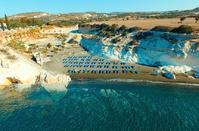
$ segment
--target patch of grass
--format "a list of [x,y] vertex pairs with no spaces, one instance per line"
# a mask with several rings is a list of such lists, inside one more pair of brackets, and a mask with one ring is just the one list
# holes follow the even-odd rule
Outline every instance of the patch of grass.
[[11,40],[9,44],[8,42],[8,46],[14,49],[22,51],[25,51],[26,47],[25,49],[24,42],[16,40],[12,40],[12,42]]
[[0,52],[5,55],[9,55],[9,52],[5,49],[0,49]]
[[17,59],[15,55],[8,55],[7,58],[8,59],[12,60],[16,60]]

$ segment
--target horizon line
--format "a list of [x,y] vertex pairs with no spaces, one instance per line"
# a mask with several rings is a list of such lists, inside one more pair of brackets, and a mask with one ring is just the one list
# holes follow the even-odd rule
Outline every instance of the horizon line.
[[163,10],[159,11],[161,10],[154,11],[156,10],[152,11],[146,11],[142,10],[138,11],[103,11],[105,12],[101,11],[76,11],[62,12],[58,12],[42,11],[41,10],[35,11],[27,11],[19,12],[11,14],[3,13],[5,14],[1,16],[0,14],[0,17],[4,17],[4,15],[10,16],[14,16],[19,14],[28,13],[37,13],[39,12],[53,14],[64,14],[79,13],[92,13],[90,12],[97,13],[105,13],[109,14],[114,13],[151,13],[155,12],[153,13],[158,12],[167,12],[178,11],[182,11],[191,10],[199,8],[199,7],[194,7],[196,8],[191,8],[180,10],[181,9],[171,10]]

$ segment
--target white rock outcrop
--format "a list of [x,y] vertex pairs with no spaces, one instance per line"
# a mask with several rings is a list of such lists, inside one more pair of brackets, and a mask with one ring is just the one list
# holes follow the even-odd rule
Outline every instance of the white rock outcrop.
[[[191,69],[183,66],[179,68],[179,65],[186,65],[190,67],[197,66],[198,66],[199,62],[198,60],[199,56],[199,52],[196,50],[197,44],[198,43],[192,42],[191,43],[191,39],[189,35],[183,35],[170,33],[154,32],[145,32],[151,34],[150,36],[138,39],[136,33],[132,34],[127,34],[132,36],[130,41],[129,42],[127,37],[126,40],[122,40],[122,42],[113,43],[112,41],[112,37],[108,38],[108,42],[106,42],[102,40],[98,43],[94,38],[92,39],[83,38],[80,43],[82,47],[89,51],[91,54],[96,55],[103,57],[107,57],[114,60],[119,60],[128,62],[133,63],[141,64],[151,66],[169,66],[171,65],[175,67],[166,67],[172,70],[177,70],[175,71],[181,73],[187,70]],[[136,45],[131,45],[132,40],[136,41]]]
[[[90,37],[92,39],[82,37],[82,39],[80,42],[81,46],[92,54],[103,57],[107,57],[113,60],[118,60],[127,62],[160,67],[159,69],[155,70],[151,73],[155,75],[162,74],[166,77],[170,79],[175,79],[175,74],[185,74],[194,79],[190,74],[195,72],[194,77],[199,79],[199,71],[195,71],[194,67],[198,67],[199,63],[199,53],[198,49],[199,45],[198,42],[193,42],[190,35],[186,35],[170,33],[160,32],[140,32],[133,33],[129,33],[126,37],[122,37],[122,42],[111,42],[115,37],[108,37],[106,42],[102,36],[99,43],[91,34]],[[131,36],[129,41],[128,36]]]
[[42,53],[36,52],[37,53],[33,53],[33,58],[36,63],[40,65],[44,65],[42,64],[50,61],[50,58],[48,57],[44,57],[44,55]]
[[184,65],[180,65],[182,66],[164,66],[160,67],[160,70],[163,72],[169,72],[177,74],[184,74],[188,72],[192,71],[192,68],[188,66]]
[[65,91],[67,86],[71,80],[70,77],[64,74],[60,74],[44,70],[38,65],[32,61],[23,56],[8,48],[4,48],[0,47],[2,50],[0,53],[0,85],[4,86],[8,86],[13,85],[21,89],[27,88],[38,84],[42,85],[49,91]]

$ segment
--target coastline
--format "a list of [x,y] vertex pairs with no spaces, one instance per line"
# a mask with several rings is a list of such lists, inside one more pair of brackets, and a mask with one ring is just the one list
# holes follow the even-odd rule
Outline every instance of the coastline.
[[199,83],[199,80],[197,79],[192,79],[187,77],[183,75],[177,75],[177,79],[176,80],[168,79],[160,75],[156,76],[149,74],[125,74],[119,73],[115,75],[116,74],[96,74],[98,75],[89,73],[82,74],[78,73],[80,74],[70,74],[71,79],[74,80],[109,80],[107,81],[116,80],[121,80],[126,82],[127,81],[145,81],[161,83],[178,84],[184,84],[197,85],[198,87]]
[[[76,78],[72,80],[71,79],[71,83],[76,82],[101,82],[99,81],[108,82],[114,82],[129,83],[144,83],[159,84],[170,85],[174,85],[185,86],[185,85],[188,86],[192,86],[188,88],[194,87],[192,88],[197,87],[195,88],[199,87],[199,84],[189,83],[185,83],[165,82],[157,81],[143,80],[127,79],[80,79]],[[184,87],[186,88],[188,87]]]
[[[139,72],[138,74],[132,73],[117,73],[105,74],[83,73],[71,74],[67,74],[65,75],[70,75],[73,81],[74,80],[80,79],[81,80],[89,79],[90,80],[96,80],[100,79],[105,80],[113,80],[115,79],[120,80],[118,79],[125,80],[129,80],[144,81],[161,82],[172,83],[177,84],[175,83],[188,84],[199,84],[199,79],[195,79],[187,76],[184,74],[176,74],[176,80],[163,77],[161,74],[157,75],[152,75],[153,70],[155,69],[154,67],[136,64],[131,63],[130,65],[135,66],[134,70],[135,70]],[[67,56],[90,56],[91,54],[85,50],[84,50],[82,46],[78,44],[69,44],[68,41],[64,41],[68,43],[66,47],[61,51],[57,53],[54,53],[52,59],[51,57],[51,61],[44,64],[40,67],[41,66],[38,66],[39,70],[40,68],[49,72],[53,71],[54,72],[62,74],[66,74],[64,73],[71,68],[68,68],[64,67],[63,63],[63,59]],[[78,67],[74,67],[75,69],[82,70],[86,69],[87,68]],[[73,34],[69,39],[73,39],[77,41],[78,43],[78,38],[74,38]],[[95,70],[100,70],[103,68],[98,68],[96,67],[92,69]],[[109,60],[107,61],[111,62],[111,67],[113,62],[114,61]],[[31,64],[31,66],[33,62],[31,60]],[[19,53],[18,51],[14,54]],[[27,60],[29,64],[30,61],[28,60]],[[5,87],[0,87],[0,89]],[[110,70],[112,69],[108,69],[106,70]],[[75,62],[77,61],[72,61]]]

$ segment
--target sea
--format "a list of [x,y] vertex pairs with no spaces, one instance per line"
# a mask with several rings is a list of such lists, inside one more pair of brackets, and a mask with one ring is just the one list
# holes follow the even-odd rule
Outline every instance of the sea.
[[46,91],[44,87],[33,87],[21,92],[12,89],[0,91],[0,131],[199,131],[199,86],[197,85],[176,84],[156,83],[141,81],[121,81],[85,80],[83,81],[72,81],[67,88],[66,92],[62,92],[60,96],[58,91],[53,95],[47,91]]

